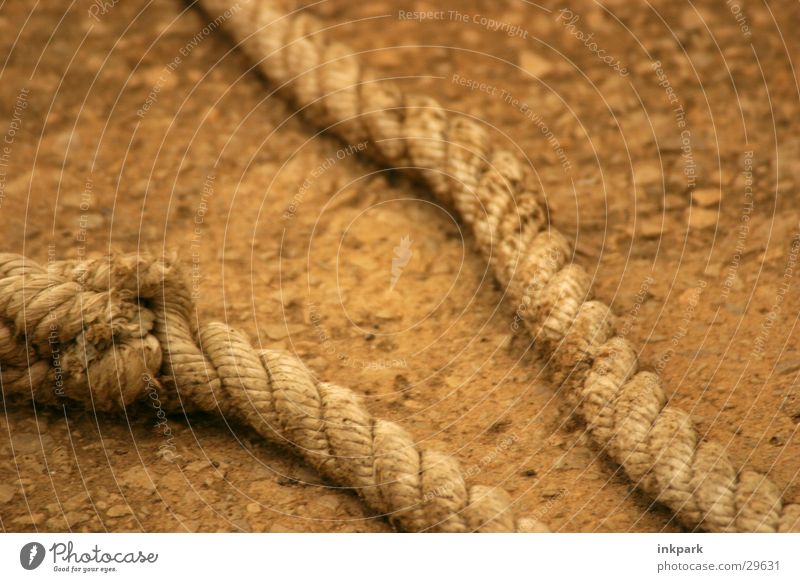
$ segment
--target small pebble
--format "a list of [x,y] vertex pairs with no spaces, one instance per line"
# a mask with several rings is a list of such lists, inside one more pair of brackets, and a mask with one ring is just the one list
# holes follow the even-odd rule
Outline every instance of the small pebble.
[[719,204],[721,197],[721,190],[718,188],[701,188],[693,191],[692,194],[692,200],[700,206],[709,207]]
[[800,369],[800,360],[789,360],[777,366],[776,371],[777,374],[782,375],[791,373],[796,372]]
[[123,504],[119,504],[113,506],[108,509],[107,513],[109,517],[119,517],[127,515],[131,513],[129,506]]
[[547,498],[554,498],[558,497],[563,494],[561,489],[546,489],[541,493],[542,497]]
[[4,484],[0,484],[0,505],[9,502],[14,496],[16,489],[10,485]]
[[549,73],[553,68],[550,60],[546,59],[531,51],[525,50],[520,55],[520,66],[526,71],[537,77],[542,77]]
[[712,227],[718,223],[719,217],[719,213],[715,210],[697,207],[693,207],[688,210],[688,216],[689,226],[694,229],[704,229]]

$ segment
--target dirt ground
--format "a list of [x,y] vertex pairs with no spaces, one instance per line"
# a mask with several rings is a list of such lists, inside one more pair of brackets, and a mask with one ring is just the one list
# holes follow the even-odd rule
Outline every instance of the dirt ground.
[[[524,335],[511,332],[514,310],[451,210],[397,172],[386,171],[309,125],[257,75],[223,30],[203,29],[216,17],[180,1],[79,2],[5,2],[0,9],[1,103],[0,225],[5,233],[3,249],[43,261],[125,251],[175,252],[193,273],[199,321],[223,320],[246,331],[260,345],[293,350],[321,377],[361,392],[374,414],[401,423],[420,442],[458,457],[475,482],[507,489],[521,515],[536,515],[558,531],[679,531],[669,512],[645,498],[590,441],[544,373]],[[536,167],[556,225],[574,239],[577,260],[593,274],[596,295],[613,304],[646,366],[662,371],[670,399],[691,413],[704,435],[725,445],[736,463],[769,473],[788,499],[800,503],[800,354],[797,347],[800,150],[797,79],[792,58],[800,55],[800,6],[795,2],[648,2],[575,0],[568,5],[507,0],[443,2],[330,0],[310,7],[367,62],[402,85],[493,123],[496,142],[522,151]],[[170,417],[171,442],[156,429],[153,407],[134,406],[124,418],[76,408],[54,409],[14,404],[0,415],[0,527],[7,531],[390,531],[387,520],[371,514],[354,494],[322,480],[296,457],[215,416]],[[410,258],[398,272],[391,269],[398,252]],[[407,14],[433,11],[429,19]]]

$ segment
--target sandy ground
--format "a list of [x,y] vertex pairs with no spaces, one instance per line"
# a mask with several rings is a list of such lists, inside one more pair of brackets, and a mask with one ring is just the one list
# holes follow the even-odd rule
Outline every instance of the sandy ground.
[[[0,7],[2,173],[0,208],[5,250],[42,260],[127,251],[175,252],[196,274],[198,320],[223,320],[246,331],[260,345],[294,350],[322,377],[361,392],[374,414],[402,423],[418,441],[459,457],[475,482],[507,489],[521,514],[537,515],[558,531],[675,531],[681,528],[664,508],[650,503],[590,441],[545,375],[524,336],[511,332],[514,310],[452,212],[397,172],[386,172],[308,125],[256,74],[222,31],[201,32],[214,17],[182,2],[129,0],[100,11],[91,2],[7,2]],[[798,85],[790,56],[800,54],[800,6],[794,2],[691,3],[611,1],[537,5],[516,0],[448,3],[332,0],[312,7],[332,25],[331,34],[363,52],[363,59],[410,90],[423,91],[493,124],[497,142],[526,153],[538,172],[555,224],[574,239],[578,261],[592,272],[597,295],[613,304],[646,365],[662,371],[670,398],[691,413],[704,435],[725,445],[736,462],[769,473],[790,501],[800,502],[800,408],[798,334],[797,203],[800,180]],[[61,410],[9,404],[0,417],[0,528],[15,531],[389,531],[388,521],[369,512],[354,494],[325,482],[293,455],[265,444],[251,431],[213,416],[170,417],[171,441],[156,428],[154,409],[141,404],[120,418],[70,406]],[[394,277],[391,264],[398,246],[411,249],[408,264]],[[410,11],[440,11],[440,18],[405,17]]]

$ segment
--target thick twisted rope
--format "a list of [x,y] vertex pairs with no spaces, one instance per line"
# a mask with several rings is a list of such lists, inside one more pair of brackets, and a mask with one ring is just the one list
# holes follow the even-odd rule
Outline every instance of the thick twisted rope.
[[563,385],[569,401],[585,421],[592,437],[642,490],[672,509],[687,526],[714,531],[797,531],[800,527],[800,505],[783,503],[779,488],[765,476],[750,470],[737,471],[722,446],[702,439],[685,412],[669,404],[657,374],[639,370],[636,352],[626,339],[616,334],[613,314],[606,304],[592,299],[589,273],[569,260],[572,251],[566,238],[546,222],[545,205],[538,195],[529,166],[512,152],[493,146],[483,124],[444,108],[432,97],[402,92],[397,85],[362,67],[350,48],[328,39],[321,23],[305,13],[288,16],[278,11],[270,1],[254,0],[231,7],[230,0],[201,0],[201,4],[213,15],[227,12],[226,26],[264,74],[303,109],[307,117],[352,144],[369,141],[385,165],[412,168],[441,201],[453,205],[473,231],[479,248],[525,313],[525,320],[540,352],[550,360],[554,379]]
[[255,350],[243,334],[221,323],[210,323],[193,330],[190,291],[178,269],[168,261],[130,255],[78,262],[55,261],[46,269],[18,255],[0,254],[0,382],[3,398],[32,398],[39,403],[59,404],[64,397],[101,411],[117,411],[142,398],[158,398],[165,412],[217,410],[254,428],[261,436],[294,451],[335,483],[355,489],[368,505],[405,531],[546,531],[543,525],[532,519],[515,520],[507,494],[495,488],[468,484],[455,458],[419,447],[399,425],[372,417],[353,390],[318,381],[296,357],[280,350]]

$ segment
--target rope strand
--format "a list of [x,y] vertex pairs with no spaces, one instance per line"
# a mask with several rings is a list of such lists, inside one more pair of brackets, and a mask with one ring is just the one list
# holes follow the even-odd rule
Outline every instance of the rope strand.
[[238,11],[232,12],[228,0],[200,0],[212,15],[228,11],[227,28],[265,75],[302,109],[309,120],[331,130],[348,143],[372,142],[380,160],[389,166],[414,167],[415,176],[422,179],[443,203],[452,204],[472,230],[479,249],[515,299],[527,308],[525,321],[540,353],[551,360],[553,378],[564,386],[568,400],[585,421],[593,441],[615,461],[642,490],[672,509],[687,526],[712,531],[800,531],[800,505],[783,503],[778,487],[765,476],[745,469],[737,473],[722,446],[702,440],[686,413],[668,404],[658,376],[639,369],[637,355],[627,340],[615,334],[614,318],[608,305],[592,299],[589,274],[580,266],[567,262],[572,253],[566,238],[546,222],[545,205],[537,194],[529,167],[512,152],[493,147],[482,124],[446,109],[431,97],[402,92],[396,84],[364,69],[346,46],[329,41],[320,22],[305,13],[288,16],[277,11],[269,1],[254,1],[238,5]]
[[450,456],[420,448],[402,426],[372,417],[354,391],[318,380],[294,355],[278,350],[256,350],[243,334],[217,321],[193,330],[191,293],[179,269],[168,261],[127,254],[102,260],[51,262],[46,269],[18,255],[0,254],[0,383],[4,397],[31,398],[43,404],[58,404],[63,396],[99,411],[117,411],[146,396],[155,381],[165,412],[217,410],[254,428],[263,438],[299,453],[307,462],[336,483],[355,489],[368,505],[405,531],[471,532],[514,531],[548,531],[535,519],[515,519],[510,498],[500,489],[467,484],[457,461]]

